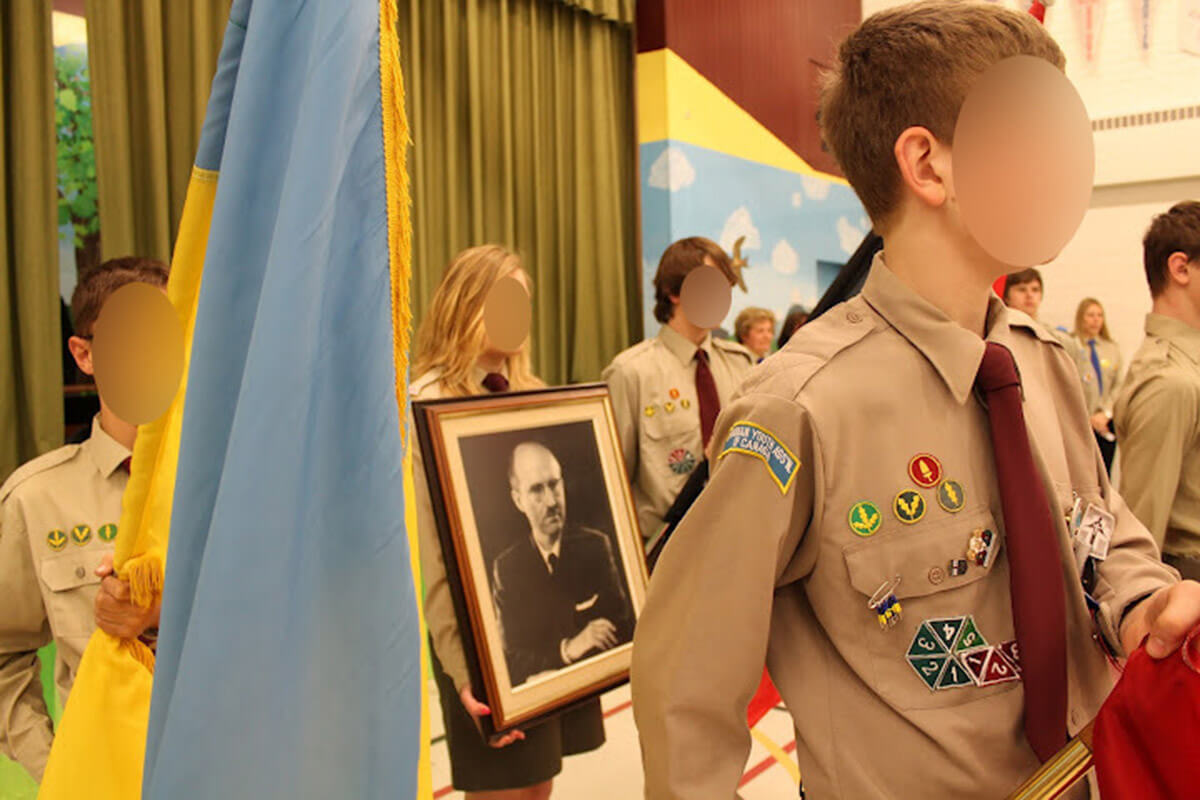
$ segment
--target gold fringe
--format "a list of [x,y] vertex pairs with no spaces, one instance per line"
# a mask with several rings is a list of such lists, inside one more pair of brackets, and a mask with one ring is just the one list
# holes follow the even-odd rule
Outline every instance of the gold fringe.
[[134,604],[143,608],[149,608],[158,600],[162,593],[164,576],[164,566],[162,557],[157,552],[151,551],[128,559],[120,568],[120,576],[130,584],[131,598]]
[[411,318],[410,293],[411,261],[411,204],[409,180],[405,164],[410,135],[404,107],[404,87],[400,64],[399,42],[397,29],[398,15],[396,0],[380,0],[380,27],[379,46],[381,91],[392,308],[393,352],[396,376],[395,384],[398,418],[403,444],[406,438],[405,421]]
[[122,647],[126,652],[129,655],[152,674],[154,673],[156,660],[155,654],[148,646],[138,639],[131,640],[121,640]]

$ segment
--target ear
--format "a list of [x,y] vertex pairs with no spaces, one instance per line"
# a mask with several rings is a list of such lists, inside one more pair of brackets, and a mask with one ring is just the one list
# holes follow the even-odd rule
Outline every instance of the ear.
[[932,208],[939,208],[950,198],[949,165],[949,151],[927,128],[914,126],[903,131],[898,137],[894,145],[894,153],[904,186],[921,202]]
[[1182,286],[1188,286],[1192,278],[1189,268],[1191,264],[1186,253],[1181,251],[1177,251],[1170,254],[1167,261],[1167,276],[1170,281]]
[[510,488],[510,496],[515,506],[521,513],[526,513],[522,503],[519,492],[514,488]]
[[85,374],[90,376],[94,376],[94,367],[92,361],[92,356],[91,341],[78,336],[71,336],[68,340],[67,345],[70,352],[80,370]]

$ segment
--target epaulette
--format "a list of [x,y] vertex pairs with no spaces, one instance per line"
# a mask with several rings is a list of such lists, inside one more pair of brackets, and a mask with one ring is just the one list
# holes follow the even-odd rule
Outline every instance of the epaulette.
[[745,357],[752,365],[756,360],[754,356],[749,350],[739,343],[723,339],[713,338],[712,343],[714,347],[729,352],[736,353]]
[[77,444],[69,444],[46,453],[29,461],[13,472],[0,488],[0,503],[5,502],[15,489],[27,480],[35,476],[70,460],[79,452],[81,445]]

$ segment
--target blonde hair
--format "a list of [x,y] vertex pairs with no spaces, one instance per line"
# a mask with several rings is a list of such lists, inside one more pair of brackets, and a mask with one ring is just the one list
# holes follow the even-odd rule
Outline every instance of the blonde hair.
[[772,338],[774,334],[774,326],[776,321],[774,313],[767,309],[758,307],[747,307],[740,312],[735,319],[734,326],[735,336],[738,342],[743,344],[752,327],[763,321],[769,321],[772,325]]
[[[1104,312],[1102,304],[1097,300],[1093,298],[1084,298],[1079,304],[1076,311],[1073,335],[1082,340],[1086,337],[1083,331],[1083,326],[1084,316],[1087,310],[1093,305],[1098,306],[1103,314]],[[1107,314],[1103,323],[1099,333],[1099,337],[1105,340],[1112,341],[1107,325]]]
[[973,80],[996,63],[1018,54],[1039,57],[1063,70],[1065,59],[1060,47],[1032,15],[984,3],[955,0],[928,0],[881,11],[870,16],[839,45],[833,69],[823,77],[819,118],[823,136],[876,228],[883,235],[900,198],[901,176],[893,149],[902,131],[913,126],[924,126],[942,143],[951,145],[958,115]]
[[[446,396],[464,396],[484,394],[486,389],[473,378],[477,362],[486,349],[487,338],[483,318],[484,306],[489,293],[497,281],[523,270],[518,254],[498,245],[482,245],[462,251],[448,265],[418,332],[414,370],[418,377],[432,370],[440,370],[439,381]],[[541,388],[545,384],[532,373],[528,339],[519,352],[507,357],[506,364],[510,388],[515,391]]]

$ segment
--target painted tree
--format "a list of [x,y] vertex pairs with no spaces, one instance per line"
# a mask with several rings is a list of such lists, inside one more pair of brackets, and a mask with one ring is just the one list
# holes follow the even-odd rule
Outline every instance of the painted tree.
[[95,153],[92,125],[91,93],[86,52],[76,47],[60,47],[55,52],[56,87],[55,120],[57,137],[58,217],[60,226],[71,224],[76,254],[76,267],[79,274],[100,262],[100,241]]

